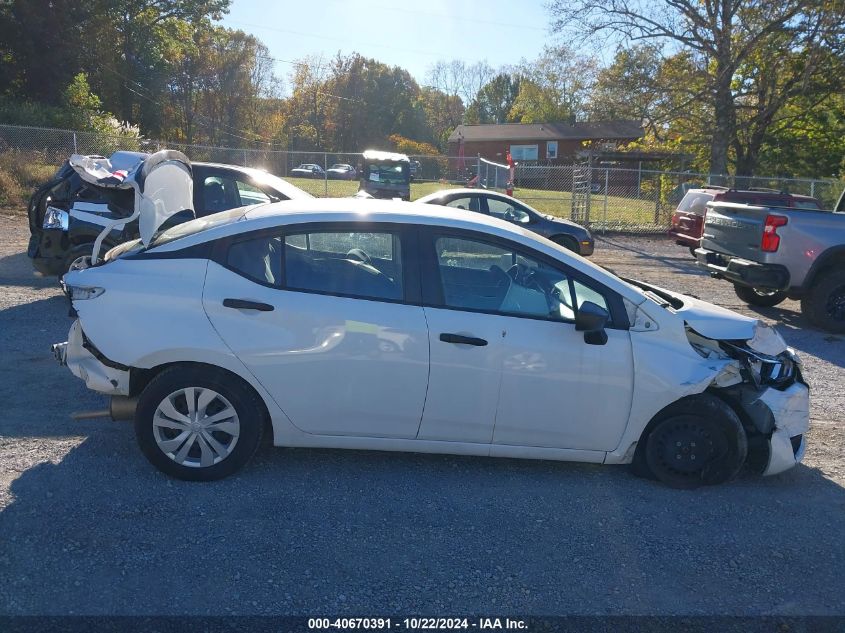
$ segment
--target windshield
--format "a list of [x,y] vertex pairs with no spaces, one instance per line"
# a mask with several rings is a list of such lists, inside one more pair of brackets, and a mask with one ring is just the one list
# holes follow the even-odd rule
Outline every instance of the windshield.
[[314,198],[311,194],[291,184],[279,177],[262,170],[249,170],[252,177],[256,184],[262,185],[271,188],[280,195],[281,199],[293,199]]
[[387,162],[383,163],[372,163],[368,165],[368,180],[384,184],[392,184],[403,185],[409,183],[409,166],[405,163],[394,163]]
[[162,245],[173,241],[182,238],[202,232],[209,229],[231,223],[239,220],[244,217],[247,207],[242,207],[235,209],[221,212],[192,220],[178,225],[161,232],[154,237],[150,245],[150,248]]

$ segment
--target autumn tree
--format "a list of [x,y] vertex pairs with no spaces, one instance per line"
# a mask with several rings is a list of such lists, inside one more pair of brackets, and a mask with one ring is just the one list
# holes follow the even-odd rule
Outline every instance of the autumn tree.
[[[705,101],[712,112],[709,168],[712,173],[727,174],[731,148],[740,156],[754,154],[750,139],[739,136],[743,96],[752,101],[761,97],[736,85],[744,67],[766,56],[785,54],[793,61],[779,65],[779,72],[788,73],[765,86],[767,104],[753,120],[758,134],[763,134],[791,95],[805,89],[811,76],[825,69],[820,62],[830,54],[831,47],[841,45],[845,10],[841,2],[826,0],[778,0],[655,0],[651,2],[636,2],[632,0],[551,0],[554,32],[584,39],[600,36],[618,37],[627,42],[641,41],[665,44],[671,52],[684,51],[690,55],[706,79],[696,98]],[[740,159],[743,171],[753,170],[754,160]]]

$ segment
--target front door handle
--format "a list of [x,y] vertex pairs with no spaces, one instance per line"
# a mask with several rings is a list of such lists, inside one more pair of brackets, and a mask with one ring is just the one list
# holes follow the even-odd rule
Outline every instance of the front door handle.
[[485,339],[460,335],[451,333],[441,333],[439,337],[441,341],[456,344],[463,344],[475,346],[485,346],[489,343]]
[[254,310],[265,312],[272,311],[274,310],[274,306],[264,303],[241,299],[227,298],[223,300],[223,306],[226,307],[239,309]]

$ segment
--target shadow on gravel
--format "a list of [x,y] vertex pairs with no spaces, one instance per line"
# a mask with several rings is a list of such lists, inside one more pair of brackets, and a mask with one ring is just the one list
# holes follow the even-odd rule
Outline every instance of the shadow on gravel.
[[845,335],[834,334],[817,329],[809,324],[800,311],[778,306],[769,308],[752,306],[747,306],[749,311],[753,313],[777,322],[776,328],[788,344],[806,354],[810,354],[839,367],[845,367]]
[[41,288],[58,287],[58,282],[56,277],[52,276],[45,277],[37,275],[32,266],[30,258],[24,252],[16,254],[0,257],[0,286],[4,285],[9,286],[19,286],[35,288]]
[[595,241],[600,241],[616,248],[634,253],[637,259],[647,259],[662,263],[680,273],[701,275],[705,274],[694,262],[686,250],[679,248],[678,256],[661,256],[630,246],[632,245],[616,241],[610,238],[597,236]]
[[267,448],[238,476],[205,485],[171,480],[153,470],[139,454],[129,425],[101,424],[88,430],[89,437],[55,463],[44,462],[23,472],[11,487],[15,499],[0,516],[0,614],[302,614],[465,613],[598,614],[615,613],[828,614],[845,612],[840,573],[845,563],[845,490],[805,466],[771,479],[746,476],[727,486],[680,492],[630,476],[625,468],[559,463],[424,455]]

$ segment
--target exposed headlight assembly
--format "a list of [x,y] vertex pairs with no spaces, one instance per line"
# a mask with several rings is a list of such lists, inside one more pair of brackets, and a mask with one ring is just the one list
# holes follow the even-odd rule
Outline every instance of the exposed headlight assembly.
[[64,231],[68,230],[69,215],[67,211],[50,206],[47,206],[42,225],[43,229],[60,229]]
[[66,291],[72,301],[93,299],[102,295],[105,291],[105,289],[101,287],[75,286],[69,285],[65,285]]

